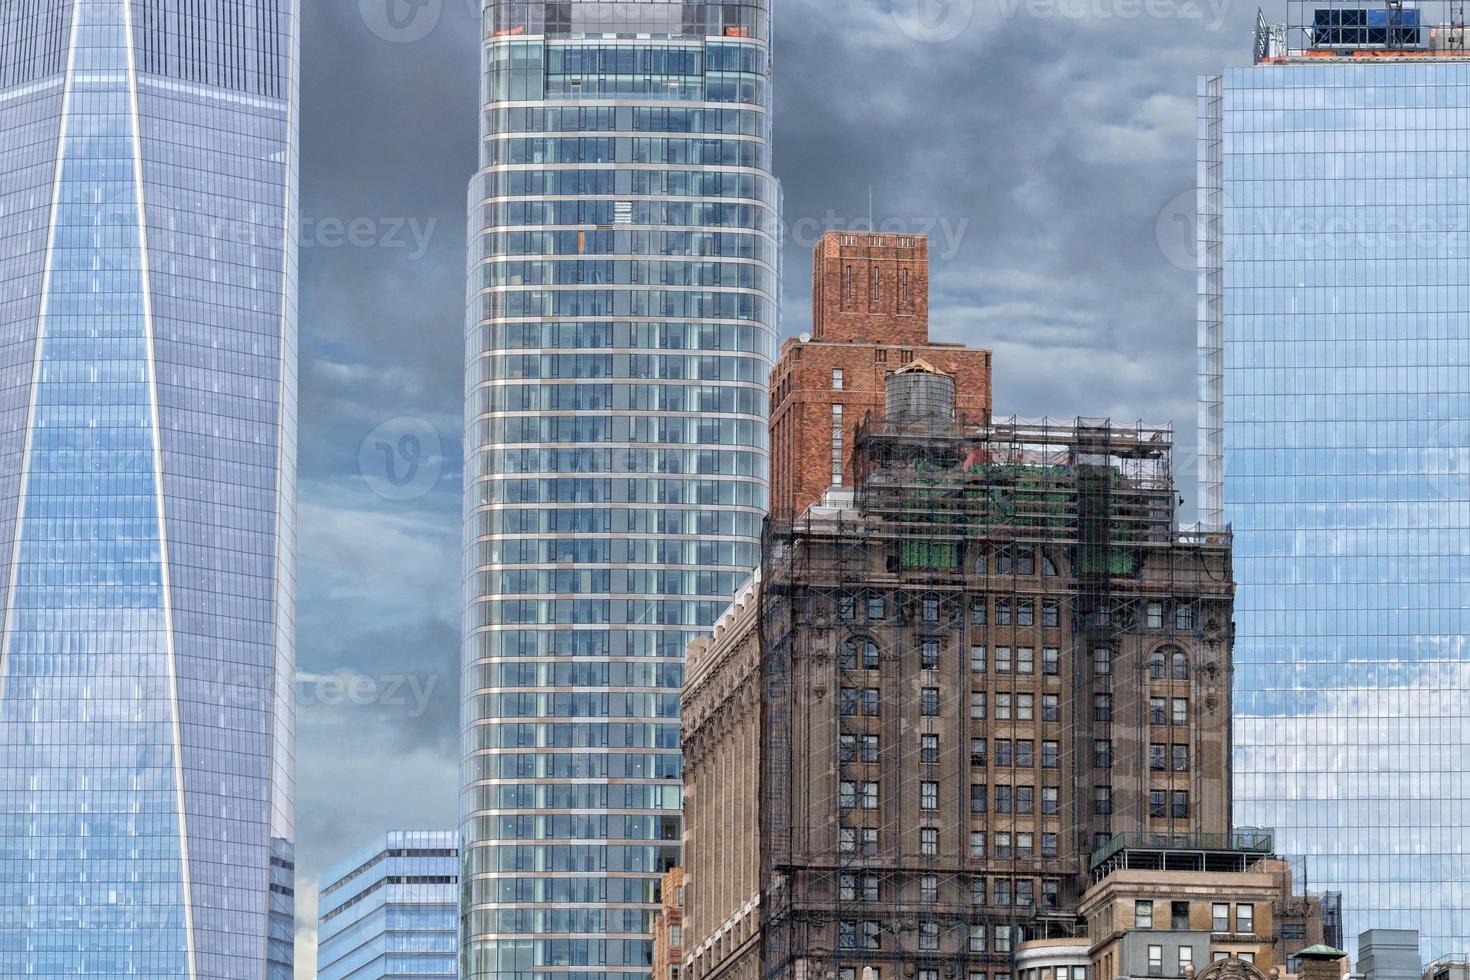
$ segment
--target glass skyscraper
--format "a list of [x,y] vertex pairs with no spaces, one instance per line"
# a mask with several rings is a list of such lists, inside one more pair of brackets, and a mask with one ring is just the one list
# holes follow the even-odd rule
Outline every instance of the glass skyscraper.
[[422,980],[458,977],[457,833],[453,831],[390,831],[324,877],[319,898],[317,980]]
[[0,975],[30,977],[289,978],[292,972],[292,707],[296,344],[296,5],[294,0],[12,0],[0,9],[0,666]]
[[757,559],[768,492],[767,382],[774,354],[779,296],[778,189],[770,171],[770,0],[725,2],[485,0],[481,169],[472,183],[467,330],[462,822],[462,975],[469,980],[628,980],[649,975],[660,874],[677,861],[682,791],[678,707],[685,644],[711,627]]
[[1461,52],[1434,48],[1428,26],[1401,39],[1402,50],[1388,54],[1365,14],[1308,11],[1304,27],[1260,27],[1256,65],[1200,80],[1199,104],[1202,517],[1234,525],[1236,597],[1235,750],[1236,824],[1274,826],[1278,851],[1305,855],[1308,887],[1342,892],[1347,936],[1369,927],[1419,929],[1429,956],[1470,949],[1470,603],[1470,123],[1470,64]]

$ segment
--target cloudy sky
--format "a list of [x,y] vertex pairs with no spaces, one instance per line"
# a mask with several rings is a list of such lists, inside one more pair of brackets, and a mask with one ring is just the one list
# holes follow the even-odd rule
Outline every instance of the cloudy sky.
[[[784,334],[797,334],[810,323],[809,246],[824,227],[867,227],[869,209],[880,228],[931,233],[934,336],[994,349],[996,409],[1004,413],[1176,422],[1188,471],[1194,413],[1192,236],[1195,76],[1248,61],[1256,5],[1233,0],[776,0],[776,172],[784,183],[787,235]],[[456,810],[459,500],[466,186],[476,164],[477,0],[314,0],[304,5],[302,90],[301,477],[297,824],[303,977],[313,977],[315,888],[320,873],[387,827],[452,827]]]

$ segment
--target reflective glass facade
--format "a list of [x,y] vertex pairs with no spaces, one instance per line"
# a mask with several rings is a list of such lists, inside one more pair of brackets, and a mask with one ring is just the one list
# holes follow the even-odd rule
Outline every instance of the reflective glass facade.
[[292,971],[292,569],[295,485],[295,51],[298,13],[290,0],[167,2],[163,0],[29,0],[0,10],[0,494],[0,975],[36,977],[290,978]]
[[325,877],[319,896],[317,980],[376,980],[457,978],[458,926],[458,863],[457,834],[453,831],[391,831]]
[[767,381],[773,358],[779,297],[778,190],[770,171],[770,14],[767,2],[490,2],[484,8],[482,169],[472,183],[467,330],[462,973],[467,978],[627,978],[648,976],[660,873],[677,862],[682,798],[678,708],[685,645],[712,625],[757,560],[768,482]]
[[1470,405],[1470,62],[1314,60],[1314,64],[1263,65],[1201,80],[1199,95],[1203,517],[1233,524],[1236,574],[1235,745],[1236,824],[1274,826],[1278,851],[1307,855],[1307,884],[1314,890],[1342,890],[1347,937],[1369,927],[1419,929],[1429,956],[1470,948],[1470,807],[1470,754],[1464,750],[1470,714]]

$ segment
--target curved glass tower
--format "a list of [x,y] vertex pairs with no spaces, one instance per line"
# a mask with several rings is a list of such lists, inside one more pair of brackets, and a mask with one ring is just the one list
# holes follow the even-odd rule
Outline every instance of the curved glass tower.
[[1377,59],[1360,11],[1308,7],[1302,20],[1277,34],[1298,43],[1315,17],[1321,47],[1276,54],[1270,34],[1261,31],[1258,64],[1201,80],[1200,99],[1202,509],[1207,522],[1229,521],[1235,532],[1236,603],[1234,773],[1237,824],[1275,827],[1278,850],[1305,856],[1308,887],[1341,892],[1347,942],[1366,928],[1419,929],[1428,957],[1470,949],[1470,809],[1470,759],[1464,747],[1470,718],[1470,466],[1470,250],[1467,246],[1470,60],[1462,53],[1416,45]]
[[294,0],[27,0],[6,5],[0,24],[0,693],[0,975],[46,977],[288,978],[292,968],[292,577],[295,483],[296,10]]
[[659,875],[677,861],[682,790],[677,709],[685,645],[712,625],[757,560],[768,478],[767,393],[778,311],[778,190],[770,172],[770,14],[768,2],[529,2],[487,0],[484,9],[482,169],[472,183],[467,333],[462,836],[462,976],[468,980],[617,980],[648,975]]

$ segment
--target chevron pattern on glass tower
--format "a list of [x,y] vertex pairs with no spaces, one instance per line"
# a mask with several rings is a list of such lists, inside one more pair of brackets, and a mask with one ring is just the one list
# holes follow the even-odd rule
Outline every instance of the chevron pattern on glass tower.
[[296,343],[296,50],[299,14],[293,0],[16,0],[0,10],[0,746],[0,974],[43,977],[289,978],[293,970],[292,718]]

